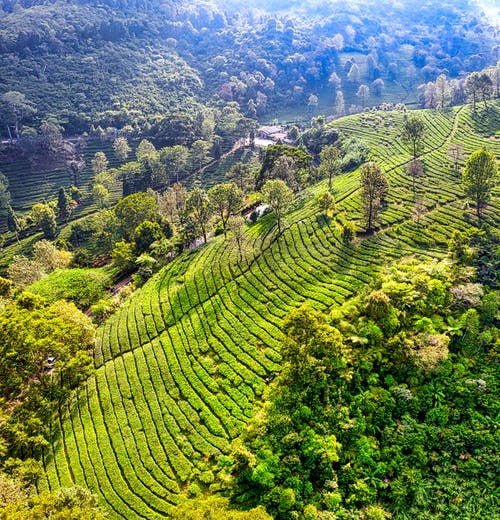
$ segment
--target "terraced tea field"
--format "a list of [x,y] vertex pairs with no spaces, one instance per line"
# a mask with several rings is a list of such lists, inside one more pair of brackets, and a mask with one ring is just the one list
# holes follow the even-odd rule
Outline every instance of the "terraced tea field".
[[[325,181],[301,194],[284,222],[284,230],[279,236],[270,215],[248,228],[242,260],[234,243],[219,236],[206,245],[180,255],[157,274],[100,328],[96,356],[97,374],[78,390],[58,418],[61,434],[55,437],[44,458],[46,473],[39,488],[55,488],[76,483],[90,487],[114,519],[163,519],[171,508],[196,486],[205,491],[212,483],[215,456],[228,453],[230,444],[251,416],[266,385],[265,376],[280,370],[278,349],[283,319],[289,311],[307,300],[318,309],[328,309],[367,285],[380,266],[392,260],[414,253],[426,258],[441,258],[453,231],[467,228],[461,185],[446,156],[449,143],[461,142],[468,154],[484,144],[500,158],[500,139],[488,137],[499,127],[500,102],[495,103],[481,125],[472,120],[468,106],[445,112],[422,112],[429,129],[424,155],[425,175],[419,180],[416,196],[405,169],[410,156],[397,140],[403,113],[370,113],[349,117],[335,123],[345,134],[356,136],[371,147],[371,157],[383,166],[390,180],[389,203],[383,212],[379,230],[348,245],[342,243],[337,225],[320,214],[313,196],[327,189]],[[334,183],[338,209],[360,222],[359,171],[340,176]],[[423,197],[428,212],[419,224],[409,218],[417,195]],[[499,225],[498,191],[485,214],[491,225]]]

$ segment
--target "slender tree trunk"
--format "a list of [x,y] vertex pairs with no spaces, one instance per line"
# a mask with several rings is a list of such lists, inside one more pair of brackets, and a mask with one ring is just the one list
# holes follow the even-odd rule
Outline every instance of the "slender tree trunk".
[[372,224],[372,198],[370,198],[369,208],[368,223],[368,230],[371,230]]

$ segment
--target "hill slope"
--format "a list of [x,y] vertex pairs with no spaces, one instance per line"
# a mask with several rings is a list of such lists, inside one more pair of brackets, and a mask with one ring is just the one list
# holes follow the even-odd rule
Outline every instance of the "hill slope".
[[[203,246],[179,256],[135,294],[128,303],[100,329],[100,345],[96,355],[97,375],[81,388],[59,416],[61,432],[45,455],[46,478],[39,484],[43,488],[80,483],[97,493],[113,519],[161,518],[188,493],[207,488],[213,480],[212,463],[216,455],[228,452],[229,444],[252,415],[252,409],[265,387],[265,376],[280,370],[277,347],[282,335],[280,327],[287,312],[308,300],[316,309],[330,308],[363,287],[385,262],[415,253],[426,259],[443,257],[452,231],[468,228],[461,185],[446,156],[448,145],[459,141],[468,153],[484,145],[500,157],[500,138],[490,136],[499,126],[500,104],[498,100],[473,120],[468,106],[443,112],[429,111],[420,113],[431,130],[424,150],[425,176],[420,180],[416,196],[423,196],[427,212],[419,224],[410,218],[415,199],[405,167],[411,158],[396,139],[404,113],[373,112],[338,120],[335,125],[346,134],[354,136],[371,146],[371,157],[384,167],[390,180],[389,205],[383,212],[379,231],[344,246],[335,223],[322,217],[312,196],[326,188],[324,182],[303,193],[286,219],[284,231],[279,236],[269,216],[248,229],[244,259],[239,263],[236,245],[220,237]],[[357,171],[340,176],[335,183],[337,210],[344,210],[349,218],[360,219],[359,176]],[[499,226],[498,191],[485,215],[491,225]]]

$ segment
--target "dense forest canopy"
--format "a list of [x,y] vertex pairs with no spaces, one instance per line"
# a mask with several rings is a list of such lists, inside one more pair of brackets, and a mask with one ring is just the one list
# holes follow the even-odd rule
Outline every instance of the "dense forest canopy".
[[[219,105],[237,100],[243,113],[254,113],[261,118],[270,117],[285,106],[315,107],[309,96],[331,97],[337,91],[342,91],[348,104],[360,105],[356,92],[365,83],[372,91],[371,103],[384,101],[384,91],[399,85],[399,101],[414,99],[414,87],[420,83],[434,80],[441,74],[454,78],[494,63],[498,58],[495,28],[488,25],[479,8],[470,2],[426,3],[419,5],[418,24],[410,2],[363,2],[344,4],[340,2],[314,2],[286,5],[269,3],[253,4],[197,2],[189,5],[179,2],[28,2],[2,1],[0,27],[0,94],[15,91],[22,93],[35,109],[22,123],[37,126],[44,120],[54,122],[71,134],[90,131],[91,126],[116,127],[131,125],[146,133],[158,118],[180,111],[191,111],[201,104]],[[0,116],[4,123],[0,130],[5,137],[5,108]]]

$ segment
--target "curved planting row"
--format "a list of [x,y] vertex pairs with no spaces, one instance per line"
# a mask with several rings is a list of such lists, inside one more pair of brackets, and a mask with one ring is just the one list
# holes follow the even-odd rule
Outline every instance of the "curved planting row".
[[[404,168],[410,156],[399,144],[390,149],[376,140],[380,119],[359,129],[359,115],[337,123],[371,145],[371,156],[383,164],[390,178],[389,206],[383,210],[379,232],[348,245],[342,242],[338,224],[320,213],[314,196],[326,189],[326,180],[302,195],[284,220],[284,231],[279,236],[270,215],[249,228],[242,260],[233,241],[222,237],[176,258],[142,288],[101,328],[96,356],[97,374],[75,394],[74,399],[60,414],[60,434],[45,455],[46,477],[40,488],[80,483],[97,493],[112,518],[162,518],[185,495],[210,488],[216,456],[229,452],[231,440],[241,432],[266,384],[266,377],[280,369],[278,350],[283,319],[290,310],[307,301],[319,309],[329,309],[368,284],[376,270],[388,261],[417,252],[428,257],[440,257],[453,230],[464,230],[462,193],[443,148],[460,137],[460,128],[472,125],[468,109],[431,116],[427,123],[439,128],[424,154],[426,173],[415,195]],[[358,171],[336,178],[335,189],[338,210],[361,222]],[[396,138],[401,115],[389,114],[386,139]],[[422,195],[427,212],[418,222],[411,218],[416,197]],[[494,208],[485,213],[492,223],[499,223]]]

